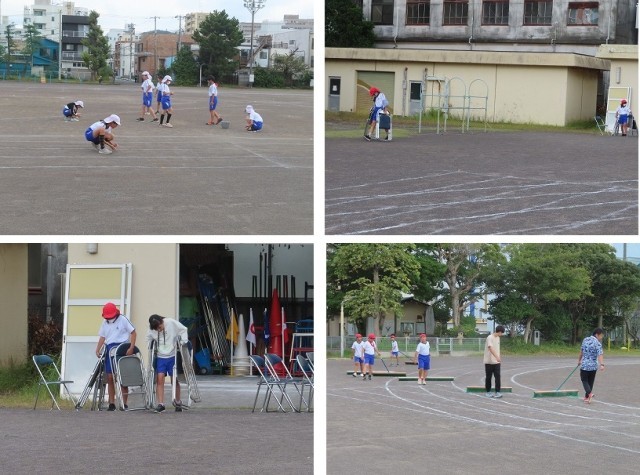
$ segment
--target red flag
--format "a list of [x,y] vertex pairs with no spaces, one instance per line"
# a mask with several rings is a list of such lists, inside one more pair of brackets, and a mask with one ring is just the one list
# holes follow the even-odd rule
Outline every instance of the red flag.
[[[282,342],[282,336],[283,334],[282,327],[281,308],[277,291],[277,289],[273,289],[271,305],[269,317],[269,321],[271,336],[269,341],[268,352],[279,356],[284,359],[283,357]],[[279,375],[284,375],[285,372],[284,368],[278,368],[279,365],[275,368]]]

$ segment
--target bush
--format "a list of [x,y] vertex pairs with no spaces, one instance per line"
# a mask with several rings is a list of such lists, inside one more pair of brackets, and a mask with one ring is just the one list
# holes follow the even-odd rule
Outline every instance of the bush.
[[254,76],[254,87],[273,88],[284,88],[284,79],[281,73],[270,69],[262,68],[257,68],[253,70]]
[[62,326],[61,322],[51,322],[47,323],[43,317],[36,315],[30,315],[28,321],[28,329],[29,355],[42,354],[47,354],[51,355],[60,353],[62,345]]

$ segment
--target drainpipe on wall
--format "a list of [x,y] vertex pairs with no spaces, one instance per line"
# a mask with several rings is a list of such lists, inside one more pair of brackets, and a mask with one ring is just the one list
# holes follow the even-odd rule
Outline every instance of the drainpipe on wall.
[[472,43],[473,39],[474,21],[474,8],[472,4],[471,11],[471,21],[470,36],[468,40],[469,48],[471,50],[473,49],[473,45]]
[[607,33],[607,37],[605,41],[605,44],[608,45],[610,38],[610,32],[611,18],[611,14],[612,6],[611,6],[608,13],[608,18]]

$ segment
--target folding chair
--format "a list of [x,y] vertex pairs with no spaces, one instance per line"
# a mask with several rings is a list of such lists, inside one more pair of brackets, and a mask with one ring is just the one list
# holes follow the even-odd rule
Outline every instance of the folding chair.
[[[297,412],[301,412],[301,406],[303,402],[308,410],[309,406],[304,397],[302,389],[303,379],[301,378],[294,378],[289,371],[281,357],[279,355],[266,353],[265,356],[266,367],[269,373],[269,376],[274,380],[278,380],[284,383],[283,390],[285,398],[293,410]],[[296,408],[290,396],[287,394],[286,389],[289,384],[293,384],[294,387],[301,399],[299,408]],[[281,379],[276,368],[280,365],[284,368],[285,376]]]
[[594,118],[595,121],[598,129],[601,135],[604,135],[607,130],[606,124],[604,120],[601,116],[597,115]]
[[[254,413],[256,406],[260,391],[264,385],[266,388],[266,392],[263,401],[262,407],[260,412],[270,412],[268,410],[271,397],[273,395],[277,403],[279,408],[282,412],[286,412],[282,404],[282,400],[284,399],[284,388],[287,384],[278,380],[274,380],[267,376],[267,372],[264,358],[256,355],[250,355],[249,358],[256,369],[260,378],[257,384],[258,386],[252,410]],[[276,396],[273,391],[274,388],[278,388],[282,394],[279,400]]]
[[314,352],[307,352],[306,355],[306,357],[311,367],[312,371],[314,370]]
[[[297,355],[296,360],[299,370],[303,373],[302,388],[302,393],[304,393],[304,388],[309,386],[309,391],[307,411],[311,411],[311,406],[313,398],[314,386],[314,376],[313,369],[308,359],[301,355]],[[302,403],[302,396],[301,398],[299,408],[301,411]]]
[[629,135],[631,136],[636,135],[637,137],[638,133],[638,129],[637,124],[635,118],[633,114],[629,114],[628,122],[629,128]]
[[[52,405],[50,410],[52,410],[54,406],[60,411],[60,408],[54,395],[50,388],[51,385],[62,385],[66,391],[74,406],[77,404],[67,386],[67,383],[73,383],[73,381],[67,380],[62,380],[62,377],[58,367],[53,359],[47,355],[33,355],[32,359],[40,377],[38,384],[38,390],[33,410],[35,410],[37,405],[41,386],[45,386],[52,399]],[[55,379],[49,380],[44,374],[52,374]]]

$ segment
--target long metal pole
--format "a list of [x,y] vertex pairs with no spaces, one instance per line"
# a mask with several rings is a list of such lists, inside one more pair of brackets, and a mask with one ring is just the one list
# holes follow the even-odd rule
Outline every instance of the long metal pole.
[[62,76],[61,77],[62,71],[62,50],[63,52],[62,43],[63,34],[62,29],[62,10],[60,9],[58,13],[59,13],[59,41],[58,64],[58,80],[61,80]]
[[253,55],[253,48],[254,26],[255,6],[255,2],[253,2],[254,6],[252,10],[251,32],[250,39],[250,49],[249,72],[249,85],[251,88],[253,81],[252,75]]
[[339,331],[340,337],[340,355],[342,359],[344,356],[344,348],[345,344],[344,339],[344,299],[341,303],[340,312],[340,333]]

